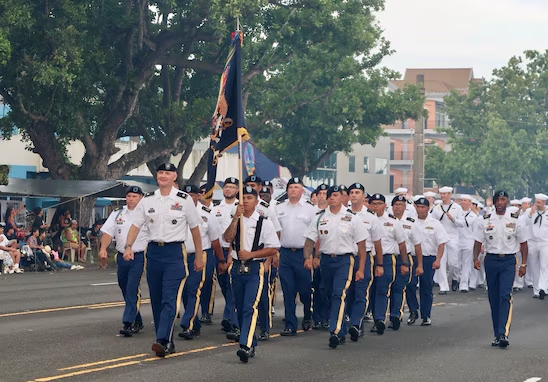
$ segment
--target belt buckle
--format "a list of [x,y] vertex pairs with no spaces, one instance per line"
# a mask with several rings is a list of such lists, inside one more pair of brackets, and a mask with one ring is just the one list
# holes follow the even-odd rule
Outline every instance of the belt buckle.
[[290,251],[295,252],[296,250],[296,248],[290,248]]
[[499,255],[498,253],[498,257],[501,258],[505,257],[507,255],[505,254],[500,253]]
[[338,256],[335,254],[330,254],[329,256],[332,258],[336,258]]
[[161,247],[162,247],[166,244],[163,242],[157,242],[157,245]]

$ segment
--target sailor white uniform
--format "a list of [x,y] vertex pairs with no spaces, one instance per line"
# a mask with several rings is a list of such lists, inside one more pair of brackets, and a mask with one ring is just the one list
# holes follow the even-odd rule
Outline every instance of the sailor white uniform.
[[478,217],[471,209],[464,212],[464,224],[462,227],[458,227],[459,247],[459,259],[460,269],[459,290],[464,291],[468,291],[470,286],[476,289],[476,285],[470,285],[470,278],[473,271],[473,248],[475,240],[473,235],[476,229],[476,225],[479,221]]
[[[465,226],[464,215],[461,206],[454,202],[446,205],[442,203],[437,205],[432,209],[431,214],[433,218],[439,220],[448,234],[450,241],[445,244],[445,253],[441,260],[440,269],[436,270],[434,279],[440,286],[440,291],[445,292],[449,291],[449,284],[448,280],[459,280],[459,241],[458,228]],[[453,222],[447,217],[446,213],[450,213],[454,220]]]
[[[525,215],[530,231],[529,252],[527,273],[532,272],[533,292],[534,297],[538,297],[541,293],[548,293],[548,209],[545,205],[543,211],[538,208],[532,213],[531,208],[526,211]],[[535,199],[546,202],[548,196],[541,194],[535,194]]]

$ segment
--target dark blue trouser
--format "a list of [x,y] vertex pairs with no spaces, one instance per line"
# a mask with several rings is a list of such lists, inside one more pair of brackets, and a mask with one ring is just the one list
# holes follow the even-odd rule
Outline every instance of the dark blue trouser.
[[410,256],[410,261],[412,265],[410,272],[410,281],[408,285],[407,283],[406,290],[406,301],[410,312],[418,312],[419,307],[419,303],[417,298],[418,278],[419,277],[415,275],[417,264],[415,256]]
[[190,330],[200,331],[201,324],[198,318],[198,311],[200,304],[202,287],[205,279],[205,267],[200,271],[194,271],[194,262],[196,257],[195,253],[187,253],[188,271],[188,276],[185,283],[183,291],[183,302],[185,310],[181,318],[180,325],[183,328],[187,328]]
[[142,323],[142,319],[139,311],[140,307],[141,297],[140,284],[144,268],[144,252],[134,252],[134,260],[124,261],[122,253],[118,252],[117,261],[117,270],[118,284],[122,292],[125,301],[125,305],[122,322],[126,324],[131,324],[134,322]]
[[186,278],[188,274],[188,266],[182,244],[178,245],[158,246],[152,243],[149,243],[146,254],[147,258],[147,280],[149,287],[150,296],[157,340],[166,341],[172,341],[174,328],[180,308],[181,298]]
[[424,272],[419,278],[420,309],[420,314],[422,319],[430,318],[433,301],[433,290],[434,278],[435,270],[432,269],[432,266],[436,259],[436,256],[423,256],[423,266]]
[[320,266],[322,274],[322,281],[327,295],[330,299],[330,332],[341,337],[346,336],[347,329],[344,317],[347,292],[350,286],[354,272],[354,256],[350,254],[332,257],[329,255],[322,255]]
[[[403,317],[403,310],[405,290],[407,284],[409,284],[411,276],[411,273],[404,275],[401,274],[401,267],[403,263],[400,255],[396,255],[396,261],[395,276],[394,281],[391,288],[390,297],[390,317],[394,317],[401,320]],[[407,256],[407,261],[411,261],[409,259],[410,255],[404,255]]]
[[285,328],[296,331],[298,327],[298,322],[296,312],[296,297],[298,292],[301,301],[304,306],[304,320],[311,320],[312,316],[312,276],[311,271],[304,268],[304,259],[303,250],[299,249],[292,251],[287,248],[280,248],[279,276],[284,298],[285,322]]
[[271,302],[271,297],[270,280],[273,267],[271,266],[269,271],[264,271],[264,281],[262,285],[262,288],[260,300],[258,307],[258,312],[260,328],[261,332],[269,332],[272,325]]
[[314,322],[319,323],[324,322],[328,320],[328,299],[325,288],[323,284],[321,271],[321,267],[317,267],[319,268],[314,269],[313,274],[312,284],[313,290],[313,311],[312,313]]
[[347,301],[351,303],[351,310],[347,309],[350,313],[350,325],[354,326],[361,327],[363,321],[363,317],[366,310],[367,302],[369,298],[369,291],[372,283],[373,265],[373,258],[371,252],[366,252],[366,261],[364,271],[364,279],[356,282],[354,277],[356,272],[359,268],[359,257],[355,257],[353,277],[348,293]]
[[396,261],[394,254],[385,254],[383,257],[383,268],[384,272],[383,276],[376,278],[376,292],[375,305],[373,310],[374,320],[377,321],[384,321],[386,318],[386,312],[387,312],[391,286],[394,281],[396,270],[395,271]]
[[202,316],[212,317],[214,309],[215,292],[216,268],[217,262],[215,254],[212,248],[209,249],[205,250],[207,254],[207,261],[205,267],[205,278],[202,290],[201,300],[200,300]]
[[230,275],[232,288],[237,314],[240,331],[240,345],[250,348],[257,345],[257,339],[255,335],[255,331],[258,317],[258,306],[263,290],[263,284],[265,280],[264,261],[251,261],[249,266],[251,271],[247,274],[239,274],[238,269],[240,264],[240,260],[234,260]]
[[514,255],[500,256],[487,253],[484,262],[488,291],[488,296],[491,309],[494,333],[495,337],[502,336],[508,336],[512,319],[512,307],[513,303],[512,292],[513,283],[515,275],[515,270],[517,266],[517,257]]
[[[223,318],[228,320],[234,325],[232,326],[238,327],[238,318],[236,313],[235,306],[234,297],[230,280],[230,268],[223,274],[217,274],[217,280],[221,289],[221,291],[225,300],[225,306],[223,314]],[[223,247],[223,253],[225,260],[228,260],[228,256],[230,256],[230,250]],[[219,263],[216,259],[216,266],[217,268]]]

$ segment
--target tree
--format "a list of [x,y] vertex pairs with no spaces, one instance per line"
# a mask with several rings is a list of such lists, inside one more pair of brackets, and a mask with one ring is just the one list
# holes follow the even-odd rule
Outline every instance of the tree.
[[9,167],[6,165],[0,165],[0,185],[8,185],[8,181]]
[[548,157],[548,113],[548,52],[526,51],[523,57],[512,57],[507,66],[493,71],[493,79],[482,84],[471,84],[468,94],[453,93],[445,99],[447,113],[452,126],[445,130],[450,136],[451,152],[441,153],[435,149],[428,149],[426,162],[427,176],[435,178],[446,184],[458,184],[463,183],[475,187],[486,196],[496,189],[502,188],[516,194],[528,194],[531,190],[536,192],[546,188],[548,173],[545,164]]

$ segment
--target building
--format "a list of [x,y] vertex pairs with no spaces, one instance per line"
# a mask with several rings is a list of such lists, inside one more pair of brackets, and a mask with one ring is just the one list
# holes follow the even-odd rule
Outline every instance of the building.
[[[392,81],[390,85],[390,89],[400,88],[406,84],[416,84],[417,75],[424,75],[425,101],[424,107],[428,112],[428,117],[425,122],[425,145],[437,145],[448,152],[451,146],[446,143],[448,138],[446,134],[435,129],[449,127],[449,120],[443,109],[444,105],[444,97],[455,91],[462,93],[466,93],[471,82],[483,81],[474,77],[473,68],[440,68],[438,69],[407,69],[403,79]],[[390,126],[383,126],[390,139],[390,176],[391,192],[394,188],[403,187],[408,188],[412,193],[413,185],[414,133],[416,120],[406,120]],[[437,190],[437,185],[433,179],[425,179],[424,189]]]

